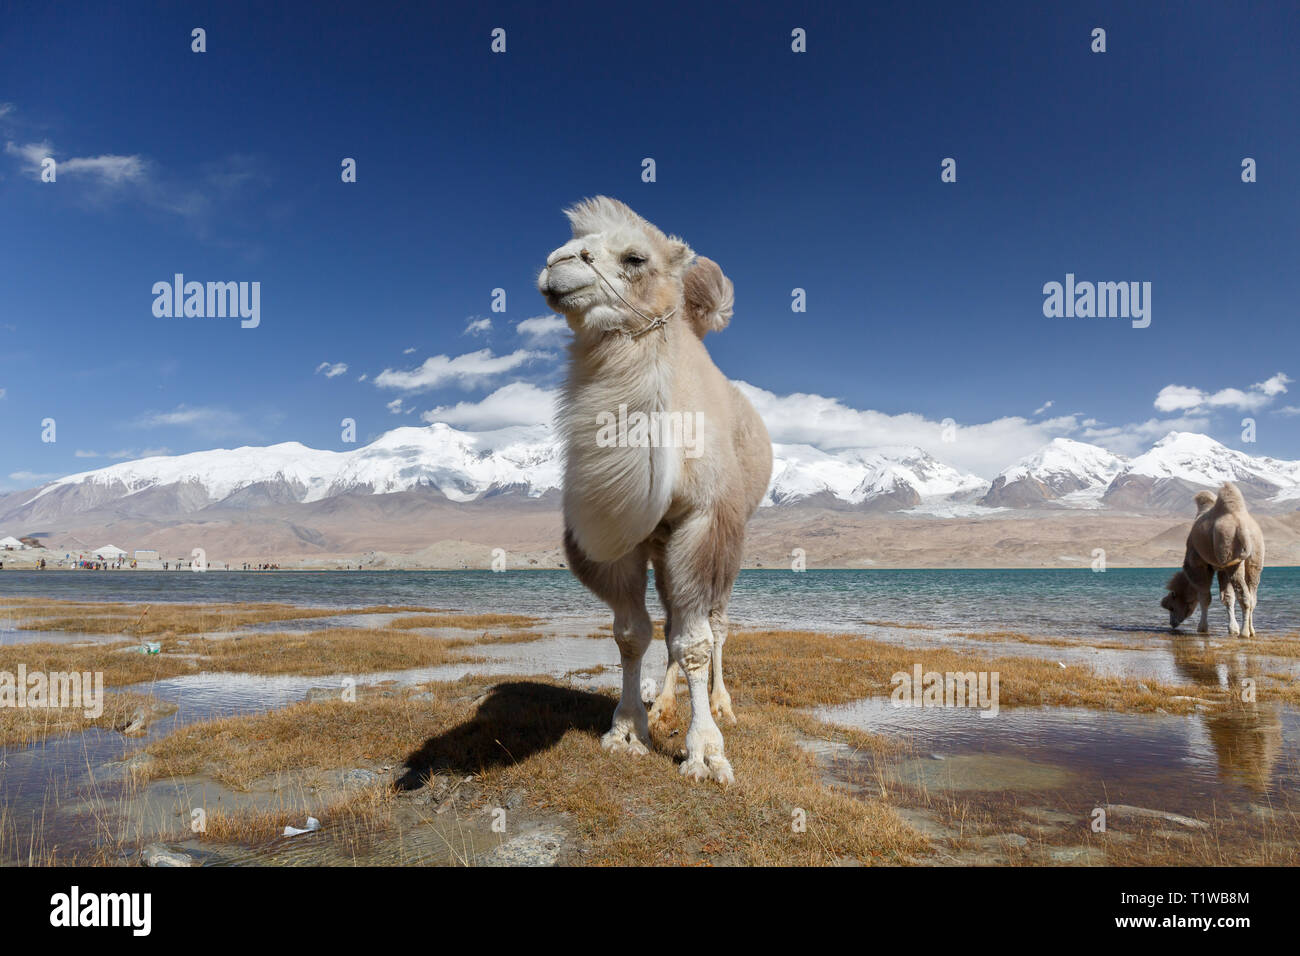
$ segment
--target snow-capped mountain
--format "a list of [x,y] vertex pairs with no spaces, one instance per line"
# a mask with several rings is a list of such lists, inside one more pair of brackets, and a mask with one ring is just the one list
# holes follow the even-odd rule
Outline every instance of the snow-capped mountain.
[[872,449],[851,449],[828,453],[806,445],[774,444],[773,478],[764,505],[784,505],[802,501],[865,510],[901,510],[932,500],[966,501],[988,486],[985,480],[943,464],[919,448],[908,446],[891,446]]
[[1035,507],[1052,503],[1067,507],[1100,507],[1102,497],[1112,482],[1129,462],[1099,446],[1057,437],[1037,452],[1019,460],[996,476],[989,491],[980,501],[982,505],[993,507]]
[[461,502],[511,490],[536,498],[561,485],[560,449],[546,426],[514,427],[485,432],[460,431],[443,423],[422,427],[402,427],[389,432],[367,446],[348,452],[318,450],[293,442],[264,447],[244,447],[130,461],[62,478],[40,488],[17,509],[28,519],[50,518],[111,505],[127,505],[134,514],[161,515],[193,512],[212,505],[248,509],[274,504],[307,503],[349,492],[390,493],[421,487],[435,489],[452,501]]
[[[0,519],[26,524],[107,508],[116,513],[153,518],[187,514],[215,506],[244,510],[277,505],[310,503],[348,493],[387,494],[420,488],[433,490],[457,503],[508,493],[537,498],[561,486],[562,456],[560,444],[546,425],[474,432],[438,425],[399,428],[352,452],[316,450],[295,442],[270,446],[223,449],[127,462],[58,479],[27,495],[9,496],[0,509]],[[804,445],[779,445],[766,505],[808,504],[859,510],[903,510],[925,503],[970,502],[987,488],[987,481],[945,465],[917,447],[887,447],[826,452]]]
[[1300,462],[1253,456],[1226,446],[1204,435],[1182,432],[1171,432],[1153,446],[1151,450],[1127,463],[1110,484],[1101,500],[1109,507],[1130,510],[1187,512],[1192,508],[1190,501],[1197,490],[1216,488],[1225,481],[1235,482],[1252,505],[1294,505],[1300,497]]
[[[45,524],[92,512],[109,521],[124,517],[164,521],[206,510],[209,517],[283,506],[305,506],[346,495],[375,496],[423,489],[456,504],[507,495],[515,499],[539,499],[561,487],[563,450],[548,425],[523,426],[476,432],[435,424],[394,429],[367,446],[344,452],[312,449],[296,442],[141,459],[61,478],[31,491],[0,496],[0,529],[21,534]],[[991,508],[1101,508],[1148,513],[1189,513],[1194,492],[1234,480],[1253,505],[1271,510],[1295,510],[1300,504],[1300,462],[1253,457],[1198,434],[1171,433],[1143,455],[1128,461],[1097,446],[1060,438],[1003,470],[993,483],[945,464],[918,447],[896,446],[827,452],[805,445],[775,444],[773,472],[765,507],[800,505],[853,511],[896,511],[949,516],[988,514]]]

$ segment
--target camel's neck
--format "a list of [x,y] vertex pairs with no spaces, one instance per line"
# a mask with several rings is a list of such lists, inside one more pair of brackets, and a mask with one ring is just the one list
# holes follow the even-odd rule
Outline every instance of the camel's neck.
[[571,350],[571,363],[566,391],[570,402],[608,404],[627,404],[629,408],[646,412],[667,408],[671,401],[674,365],[672,358],[676,336],[682,331],[671,322],[661,330],[655,330],[637,339],[622,335],[608,335],[588,341],[576,341]]

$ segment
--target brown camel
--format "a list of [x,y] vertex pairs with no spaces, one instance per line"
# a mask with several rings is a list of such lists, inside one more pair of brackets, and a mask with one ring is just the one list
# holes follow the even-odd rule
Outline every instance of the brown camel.
[[[1161,606],[1169,611],[1171,628],[1176,629],[1199,603],[1201,612],[1198,633],[1207,633],[1212,579],[1217,574],[1221,599],[1228,610],[1230,635],[1251,637],[1255,635],[1253,619],[1265,553],[1264,540],[1258,524],[1248,512],[1243,496],[1233,483],[1225,482],[1216,497],[1209,492],[1199,492],[1196,497],[1198,514],[1189,534],[1183,567],[1170,578]],[[1244,614],[1243,627],[1238,627],[1234,600],[1241,598]]]

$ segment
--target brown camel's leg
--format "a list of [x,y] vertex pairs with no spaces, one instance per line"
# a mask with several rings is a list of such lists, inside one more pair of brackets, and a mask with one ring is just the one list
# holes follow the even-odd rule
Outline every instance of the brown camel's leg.
[[1255,637],[1256,633],[1253,621],[1253,613],[1257,603],[1258,589],[1262,571],[1262,560],[1256,561],[1250,560],[1243,563],[1244,571],[1242,582],[1242,600],[1244,613],[1243,632],[1244,637]]
[[1217,574],[1220,597],[1228,612],[1230,636],[1238,636],[1240,629],[1236,616],[1235,603],[1238,586],[1244,586],[1244,578],[1241,574],[1241,564],[1233,573],[1220,569]]
[[588,559],[566,528],[565,547],[571,568],[579,580],[609,605],[614,613],[613,635],[619,647],[622,669],[622,691],[610,730],[602,738],[602,747],[615,753],[647,754],[650,740],[647,716],[641,693],[641,661],[654,636],[652,626],[645,604],[648,551],[643,545],[614,562],[595,562]]
[[[669,661],[660,691],[649,712],[649,725],[665,728],[673,722],[676,710],[676,690],[680,668],[673,656],[670,647],[668,657]],[[670,644],[672,620],[670,585],[667,568],[662,553],[655,553],[652,557],[654,572],[655,587],[665,611],[664,635],[666,644]]]
[[739,566],[744,524],[743,516],[716,505],[713,511],[700,512],[679,523],[665,544],[665,559],[671,587],[672,617],[669,640],[672,656],[686,674],[691,703],[691,720],[685,741],[687,757],[680,771],[693,781],[712,779],[724,784],[734,783],[734,774],[724,752],[724,741],[710,708],[709,679],[714,656],[715,640],[709,617],[714,607],[724,606]]
[[728,636],[729,624],[725,609],[715,609],[710,613],[709,620],[714,640],[712,659],[712,687],[710,695],[710,708],[716,720],[724,720],[731,724],[737,723],[732,707],[731,697],[725,686],[723,677],[722,656],[723,646]]

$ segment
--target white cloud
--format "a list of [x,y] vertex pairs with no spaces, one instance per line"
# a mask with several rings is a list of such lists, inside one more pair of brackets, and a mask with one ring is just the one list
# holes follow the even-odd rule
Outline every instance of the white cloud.
[[127,182],[140,182],[146,178],[147,162],[138,155],[118,155],[106,154],[94,157],[77,157],[58,159],[51,144],[47,141],[19,145],[12,142],[6,143],[6,153],[20,157],[24,165],[24,170],[39,179],[42,171],[42,162],[47,158],[54,158],[57,162],[56,171],[58,176],[85,176],[110,185],[117,185]]
[[4,103],[0,103],[0,119],[13,112],[15,108],[14,104],[6,102]]
[[551,353],[533,350],[518,350],[508,355],[496,356],[487,348],[453,357],[441,355],[430,357],[418,368],[408,371],[386,369],[375,378],[375,384],[381,388],[392,388],[410,392],[426,390],[453,383],[468,387],[483,383],[496,376],[510,372],[531,361],[554,358]]
[[0,399],[5,399],[7,392],[7,390],[3,388],[0,388]]
[[386,404],[386,407],[391,414],[401,414],[403,411],[403,401],[400,397]]
[[1273,396],[1287,392],[1286,385],[1294,381],[1284,374],[1280,372],[1264,381],[1251,387],[1264,392],[1266,395]]
[[472,430],[488,430],[517,425],[551,424],[557,392],[528,383],[517,382],[503,386],[477,402],[462,401],[454,405],[438,406],[422,414],[422,419],[427,422],[439,422]]
[[334,378],[346,373],[348,370],[348,365],[342,362],[336,363],[322,362],[315,370],[316,374],[324,373],[327,378]]
[[566,321],[561,317],[553,315],[543,315],[522,320],[515,327],[517,333],[527,339],[526,344],[533,347],[552,346],[562,344],[568,339],[570,331]]
[[1092,420],[1082,423],[1085,427],[1076,437],[1080,440],[1100,445],[1117,454],[1132,457],[1147,451],[1151,444],[1173,431],[1204,432],[1210,427],[1209,418],[1195,415],[1160,419],[1152,418],[1145,421],[1118,426],[1106,426]]
[[[1170,431],[1205,431],[1209,421],[1197,416],[1157,418],[1130,424],[1108,425],[1075,413],[1037,421],[1017,416],[976,423],[958,423],[954,441],[944,442],[945,422],[914,413],[895,414],[852,408],[839,400],[805,392],[781,396],[741,381],[734,382],[755,406],[776,443],[810,445],[823,451],[884,446],[916,446],[954,466],[989,479],[1018,458],[1031,454],[1056,437],[1073,437],[1127,456],[1139,454]],[[502,386],[480,400],[439,406],[424,412],[421,419],[473,430],[488,430],[510,426],[551,423],[557,391],[522,381]],[[389,405],[395,413],[410,411],[398,399]]]
[[403,350],[403,354],[411,354],[416,351],[416,347],[409,347]]
[[[1275,413],[1281,415],[1289,417],[1300,416],[1300,406],[1283,406],[1275,410]],[[0,392],[0,397],[2,397],[2,392]]]
[[368,378],[368,374],[364,373],[358,377],[357,382],[365,382]]
[[1243,411],[1257,410],[1267,405],[1278,395],[1286,393],[1286,386],[1294,380],[1280,372],[1261,382],[1251,385],[1249,389],[1227,388],[1211,393],[1195,387],[1171,384],[1161,389],[1154,402],[1154,408],[1165,413],[1222,408]]
[[1039,415],[1054,406],[1054,400],[1047,400],[1044,404],[1034,411],[1034,415]]
[[201,435],[212,437],[220,437],[236,433],[243,428],[243,423],[239,415],[225,409],[201,406],[188,406],[183,404],[170,411],[164,412],[152,411],[146,413],[130,423],[132,427],[143,428],[177,427],[190,429]]
[[973,424],[957,424],[954,441],[944,442],[945,423],[914,413],[887,414],[879,411],[854,409],[833,398],[803,392],[781,396],[737,380],[736,385],[749,398],[763,418],[775,443],[808,444],[828,452],[846,448],[900,445],[921,447],[939,460],[989,479],[1012,461],[1036,451],[1053,438],[1077,431],[1078,423],[1075,415],[1035,421],[1018,416]]
[[477,336],[491,331],[492,327],[492,320],[489,318],[471,319],[462,334],[463,335]]

